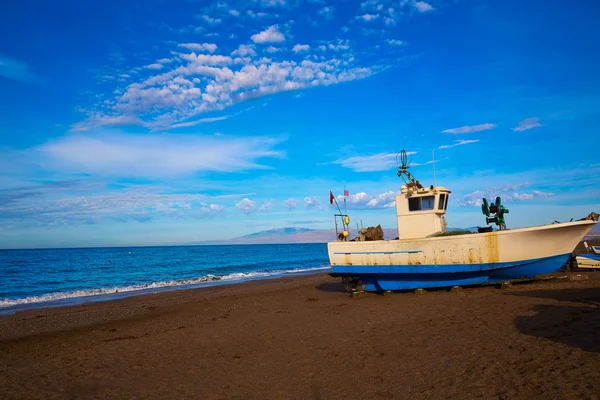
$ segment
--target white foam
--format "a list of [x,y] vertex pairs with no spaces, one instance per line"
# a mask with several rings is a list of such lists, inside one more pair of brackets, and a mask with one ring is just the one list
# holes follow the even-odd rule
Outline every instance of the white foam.
[[93,289],[68,292],[57,292],[17,299],[4,299],[0,300],[0,308],[12,307],[13,306],[57,301],[59,300],[102,295],[139,291],[151,289],[156,289],[189,285],[195,285],[209,282],[230,281],[236,281],[256,279],[288,274],[308,272],[315,272],[330,269],[329,265],[315,268],[301,268],[286,270],[262,271],[257,271],[246,273],[234,273],[222,276],[207,275],[199,278],[186,279],[182,280],[175,280],[122,287]]

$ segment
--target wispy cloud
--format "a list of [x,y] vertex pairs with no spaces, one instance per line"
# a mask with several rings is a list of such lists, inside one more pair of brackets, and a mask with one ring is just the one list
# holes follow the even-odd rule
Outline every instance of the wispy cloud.
[[260,0],[261,5],[265,6],[266,7],[283,7],[287,5],[289,1],[285,0]]
[[230,118],[230,115],[223,115],[225,116],[216,117],[212,117],[204,118],[193,121],[186,122],[174,124],[168,127],[168,129],[175,129],[179,128],[190,127],[205,123],[208,123],[220,121]]
[[450,148],[463,145],[476,143],[479,142],[479,139],[475,139],[477,140],[456,140],[454,144],[448,145],[442,145],[437,148],[442,149]]
[[305,52],[309,50],[310,48],[310,46],[306,44],[296,44],[293,48],[292,50],[297,53],[301,52]]
[[201,171],[215,171],[228,172],[270,168],[258,161],[273,158],[283,158],[285,153],[275,148],[282,140],[270,137],[248,137],[169,135],[142,135],[102,134],[100,135],[70,135],[23,152],[9,152],[1,155],[7,158],[25,158],[49,171],[58,171],[66,173],[83,173],[102,176],[137,177],[157,178],[161,177],[186,176]]
[[478,190],[474,192],[464,195],[464,201],[463,206],[481,206],[483,197],[491,201],[495,201],[496,196],[500,196],[502,200],[507,202],[514,201],[525,201],[537,198],[547,198],[555,195],[554,193],[537,190],[534,190],[529,193],[524,192],[519,190],[531,185],[524,181],[523,183],[508,185],[486,189],[482,191]]
[[264,212],[268,212],[272,211],[275,207],[276,203],[276,200],[274,199],[267,199],[269,200],[264,200],[264,201],[259,210]]
[[519,123],[517,127],[512,128],[513,131],[518,131],[518,132],[544,126],[544,124],[539,123],[540,119],[539,117],[531,117],[533,118],[528,118],[520,122]]
[[321,203],[321,199],[317,196],[312,196],[308,197],[305,197],[304,200],[305,207],[308,209],[314,208],[317,209],[323,209],[323,207]]
[[457,128],[447,129],[441,132],[445,133],[456,134],[460,134],[476,132],[488,130],[495,128],[497,125],[489,123],[484,124],[468,126],[464,126]]
[[[383,65],[363,66],[355,53],[351,51],[348,40],[341,39],[322,44],[315,47],[318,52],[324,51],[325,55],[314,57],[311,53],[314,47],[308,43],[297,44],[293,49],[299,56],[292,56],[286,49],[260,45],[286,40],[278,25],[272,25],[263,31],[252,36],[250,43],[237,44],[237,49],[228,54],[219,54],[220,48],[213,43],[175,43],[178,49],[194,50],[190,53],[170,52],[171,58],[147,66],[152,73],[144,78],[144,67],[134,67],[128,76],[140,78],[132,83],[130,78],[125,87],[118,87],[112,90],[114,97],[106,96],[89,110],[87,118],[73,126],[73,131],[91,130],[98,127],[133,123],[154,130],[160,130],[179,123],[187,124],[189,120],[203,113],[222,110],[235,104],[257,97],[270,95],[285,91],[299,90],[317,86],[326,86],[368,77],[382,69]],[[266,51],[272,51],[268,57],[264,57]],[[288,25],[283,25],[281,29],[288,30]],[[334,55],[330,50],[340,53]]]
[[430,12],[434,10],[434,7],[430,5],[430,4],[423,1],[413,1],[412,4],[415,9],[422,13]]
[[[165,217],[175,219],[189,219],[208,218],[219,215],[224,212],[225,206],[218,203],[219,198],[198,194],[177,194],[156,192],[150,189],[131,189],[109,193],[96,193],[98,186],[90,187],[89,183],[82,182],[64,189],[60,193],[56,188],[51,189],[45,184],[32,189],[36,196],[25,196],[22,189],[10,191],[10,193],[0,193],[0,199],[4,196],[12,196],[11,202],[0,202],[0,221],[20,220],[20,225],[27,223],[48,226],[88,224],[94,224],[110,220],[118,222],[148,222],[157,217]],[[81,194],[74,196],[66,196],[66,193],[77,193]],[[62,197],[56,198],[56,194],[62,194]]]
[[367,13],[362,15],[356,16],[356,19],[361,20],[365,22],[370,22],[375,20],[379,18],[379,14],[371,14]]
[[401,40],[395,39],[387,39],[384,41],[390,45],[395,46],[402,46],[406,45],[406,42]]
[[333,19],[334,16],[333,15],[335,8],[334,6],[328,6],[321,8],[317,13],[326,19],[330,20]]
[[293,210],[297,207],[298,203],[297,199],[291,198],[290,199],[284,200],[284,204],[288,210]]
[[[333,161],[333,163],[353,170],[357,172],[371,172],[388,170],[397,165],[396,158],[397,155],[393,153],[381,153],[367,156],[355,156]],[[417,154],[414,152],[407,152],[408,155],[412,155]]]
[[217,45],[213,43],[181,43],[177,46],[185,48],[192,51],[207,51],[211,53],[212,53],[217,49]]
[[17,80],[23,82],[33,82],[38,79],[36,75],[32,72],[28,64],[13,58],[0,54],[0,77],[4,77],[10,79]]
[[211,17],[211,16],[204,14],[206,15],[200,15],[199,18],[204,22],[210,25],[216,25],[221,23],[223,21],[219,18]]

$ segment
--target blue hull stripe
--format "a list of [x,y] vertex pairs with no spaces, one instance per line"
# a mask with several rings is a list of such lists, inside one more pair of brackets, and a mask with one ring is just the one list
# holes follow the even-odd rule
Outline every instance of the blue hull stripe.
[[590,259],[597,261],[600,261],[600,255],[588,253],[583,253],[578,256]]
[[510,262],[479,264],[412,265],[354,265],[332,266],[332,272],[337,275],[351,277],[365,282],[368,291],[394,290],[411,290],[419,288],[431,288],[492,283],[524,278],[555,272],[567,262],[570,253],[551,257]]

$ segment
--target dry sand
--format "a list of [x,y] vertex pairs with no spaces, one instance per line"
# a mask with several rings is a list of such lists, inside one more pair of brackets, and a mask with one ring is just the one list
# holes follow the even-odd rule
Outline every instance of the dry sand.
[[423,295],[400,293],[385,295],[368,294],[356,300],[344,293],[338,280],[324,274],[133,297],[121,300],[70,307],[27,311],[0,318],[0,399],[184,399],[388,399],[600,399],[600,273],[590,273],[591,280],[573,282],[563,279],[517,285],[505,290],[489,287],[464,289],[457,292],[431,291]]

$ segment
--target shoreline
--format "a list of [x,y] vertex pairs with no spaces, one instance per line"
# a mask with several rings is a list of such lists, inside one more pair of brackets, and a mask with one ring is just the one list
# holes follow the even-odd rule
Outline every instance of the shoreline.
[[[268,273],[260,271],[244,274],[233,274],[245,276],[230,278],[229,275],[225,277],[204,277],[193,279],[198,282],[176,284],[176,281],[162,282],[155,282],[143,285],[129,287],[86,289],[73,292],[58,292],[18,299],[6,299],[2,301],[13,301],[17,304],[0,307],[0,317],[23,311],[38,309],[70,307],[95,302],[115,301],[135,296],[140,296],[182,290],[190,290],[237,284],[256,281],[275,279],[290,276],[299,276],[323,273],[332,267],[326,267],[291,270],[282,270],[275,273]],[[47,300],[31,301],[25,300],[53,297]]]

